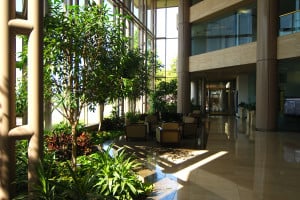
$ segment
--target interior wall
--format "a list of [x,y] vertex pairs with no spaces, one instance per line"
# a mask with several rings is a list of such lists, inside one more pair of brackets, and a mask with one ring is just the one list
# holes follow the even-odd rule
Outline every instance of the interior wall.
[[248,75],[244,74],[246,75],[242,74],[244,75],[239,75],[237,78],[237,84],[238,100],[238,104],[240,104],[242,102],[248,103],[249,99],[249,94],[248,96],[249,92],[248,82],[249,78],[248,80]]
[[256,101],[256,74],[254,73],[252,73],[248,75],[248,103],[255,103]]

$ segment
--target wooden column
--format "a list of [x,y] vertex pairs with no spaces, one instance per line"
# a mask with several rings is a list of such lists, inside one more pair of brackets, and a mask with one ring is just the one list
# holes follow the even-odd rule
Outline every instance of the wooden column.
[[278,12],[278,0],[258,0],[257,3],[257,60],[256,78],[257,76],[256,85],[256,129],[261,131],[276,130],[277,126],[278,108],[278,98],[277,57],[277,52]]

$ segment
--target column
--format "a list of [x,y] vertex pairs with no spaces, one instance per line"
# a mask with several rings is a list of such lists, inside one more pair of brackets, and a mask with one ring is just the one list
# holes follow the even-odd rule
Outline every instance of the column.
[[194,106],[199,105],[198,96],[198,82],[197,80],[193,80],[192,82],[191,80],[191,101],[193,105]]
[[0,25],[1,29],[0,36],[0,93],[0,199],[11,199],[14,192],[14,187],[10,184],[14,181],[15,167],[15,149],[12,140],[8,137],[9,130],[15,127],[15,78],[15,36],[10,30],[8,23],[14,17],[15,9],[15,1],[11,2],[10,0],[0,0],[0,11],[1,15],[0,20]]
[[177,105],[177,112],[185,114],[191,112],[190,89],[190,84],[189,67],[190,45],[190,34],[189,15],[189,11],[190,5],[188,0],[179,0],[178,29],[178,64],[177,68],[178,80]]
[[28,89],[28,110],[29,110],[28,117],[28,124],[34,133],[29,141],[28,150],[28,188],[29,192],[33,190],[34,184],[38,182],[38,178],[37,167],[42,156],[43,148],[43,41],[43,7],[44,3],[43,1],[29,0],[28,3],[28,21],[33,24],[33,29],[29,35],[28,48]]
[[256,85],[256,111],[257,115],[256,120],[256,129],[261,131],[276,130],[277,126],[278,108],[278,91],[277,68],[277,34],[278,30],[277,26],[278,16],[277,10],[278,6],[278,0],[258,0],[257,3],[257,48]]
[[207,79],[203,78],[201,80],[201,111],[203,114],[206,113],[206,91],[207,93],[206,86],[206,80]]

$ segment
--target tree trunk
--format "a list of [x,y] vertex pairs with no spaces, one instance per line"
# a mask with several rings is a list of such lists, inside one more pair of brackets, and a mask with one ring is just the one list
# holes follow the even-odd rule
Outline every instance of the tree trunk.
[[72,135],[72,155],[71,159],[72,163],[72,168],[75,172],[76,168],[76,166],[77,162],[76,164],[77,150],[77,141],[76,143],[77,139],[76,130],[77,123],[72,123],[71,125],[72,131],[71,129]]
[[100,103],[99,106],[99,125],[98,129],[100,132],[101,128],[101,125],[103,121],[104,117],[104,103]]

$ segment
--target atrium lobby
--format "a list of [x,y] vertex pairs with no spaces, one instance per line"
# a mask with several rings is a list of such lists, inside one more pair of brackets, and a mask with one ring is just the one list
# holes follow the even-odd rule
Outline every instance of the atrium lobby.
[[246,127],[246,120],[242,120],[231,116],[209,116],[209,127],[206,127],[208,137],[206,145],[206,148],[198,148],[194,138],[183,138],[179,146],[162,146],[153,139],[149,139],[146,141],[123,141],[118,145],[125,147],[144,159],[145,167],[140,173],[146,181],[154,183],[154,191],[147,199],[172,200],[284,200],[294,200],[299,199],[300,195],[299,185],[300,183],[300,134],[296,132],[257,132]]

